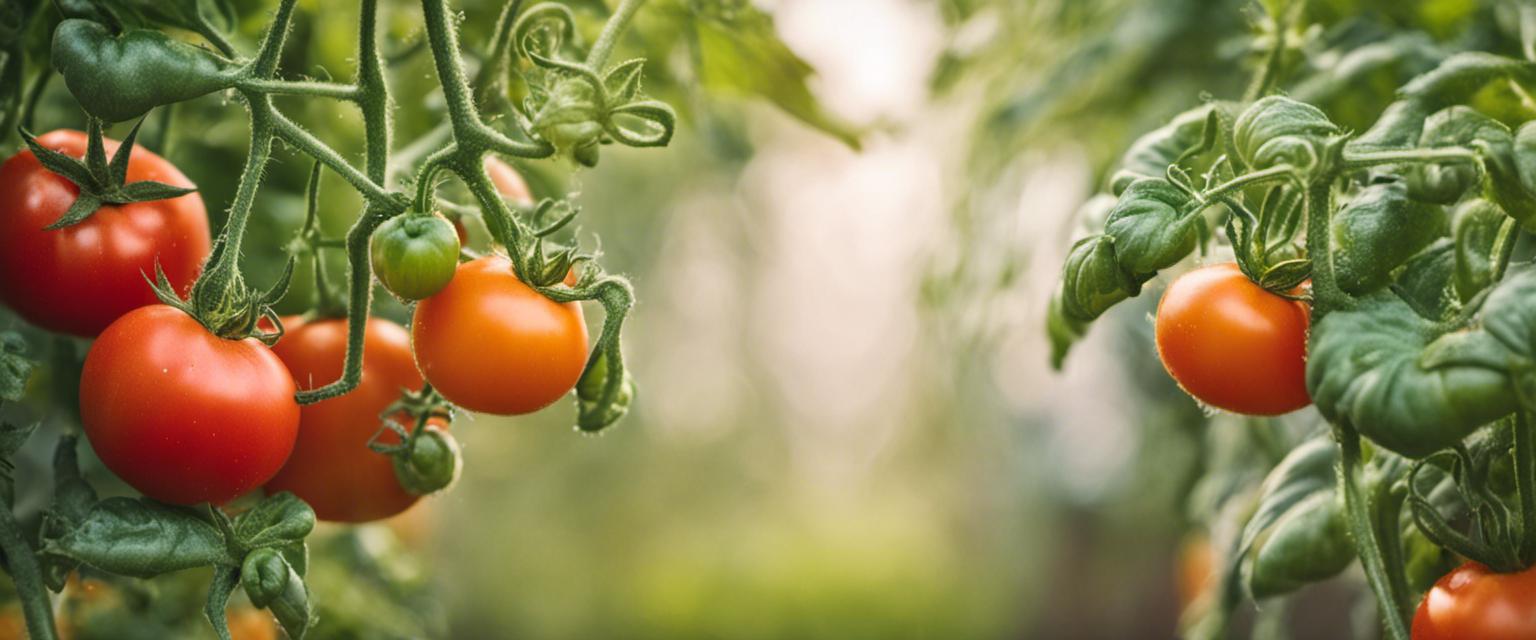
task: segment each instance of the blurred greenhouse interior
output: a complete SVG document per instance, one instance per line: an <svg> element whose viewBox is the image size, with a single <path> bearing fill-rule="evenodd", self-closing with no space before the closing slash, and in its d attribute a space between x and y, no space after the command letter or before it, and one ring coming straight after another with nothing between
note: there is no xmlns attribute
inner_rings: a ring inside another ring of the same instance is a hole
<svg viewBox="0 0 1536 640"><path fill-rule="evenodd" d="M636 36L620 44L621 57L647 56L681 122L667 149L606 148L601 165L581 172L550 163L517 163L539 196L579 191L584 235L600 238L605 267L633 278L639 301L625 329L625 352L639 391L630 417L599 436L574 433L569 403L523 418L467 415L452 427L465 455L458 486L384 525L325 529L315 542L313 579L321 638L731 639L1167 639L1179 635L1181 613L1203 606L1211 557L1191 504L1225 490L1202 482L1205 455L1252 434L1239 416L1209 416L1165 376L1152 349L1150 314L1157 296L1143 295L1097 324L1059 372L1052 369L1043 319L1082 207L1132 139L1208 96L1240 96L1253 60L1246 43L1261 12L1242 0L760 0L784 44L811 68L805 100L775 83L799 81L796 72L726 82L690 75L686 51L642 12ZM248 134L244 120L215 117L230 106L215 94L178 107L180 134L169 154L201 188L217 220L231 196ZM276 279L282 248L302 222L308 160L279 145L252 221L247 276L259 284ZM1273 637L1276 620L1290 618L1290 638L1355 638L1362 578L1352 573L1267 610L1241 612L1238 637ZM1455 39L1494 10L1472 1L1315 0L1310 10L1331 19L1435 24L1434 38ZM352 67L355 3L305 0L287 66L345 75ZM433 128L443 95L410 88L409 77L432 77L424 55L397 69L398 139L408 141ZM282 98L285 108L337 149L358 153L361 122L351 108ZM358 196L328 172L322 196L326 232L341 235L360 209ZM37 129L81 125L67 93L57 86L45 95ZM463 0L464 41L484 41L501 3ZM384 32L399 46L421 27L411 2L394 2ZM45 476L52 442L33 442L17 474ZM313 293L303 264L285 306L301 311ZM241 28L251 40L266 20L267 4L242 11ZM381 314L404 322L406 309L383 296ZM1299 430L1317 420L1309 410L1285 418ZM595 336L602 310L591 305L586 318Z"/></svg>

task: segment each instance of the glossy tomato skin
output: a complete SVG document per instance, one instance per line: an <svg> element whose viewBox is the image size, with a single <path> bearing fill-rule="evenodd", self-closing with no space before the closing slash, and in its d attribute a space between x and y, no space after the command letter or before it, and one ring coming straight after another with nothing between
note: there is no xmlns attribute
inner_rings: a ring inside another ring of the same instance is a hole
<svg viewBox="0 0 1536 640"><path fill-rule="evenodd" d="M466 409L490 414L515 415L531 413L551 404L572 389L582 373L587 357L588 337L579 303L553 303L516 278L506 257L489 255L460 265L454 278L443 291L418 303L412 325L412 340L417 363L425 377L443 397Z"/></svg>
<svg viewBox="0 0 1536 640"><path fill-rule="evenodd" d="M255 339L228 340L212 335L188 314L164 304L137 308L110 325L92 345L83 367L80 388L81 418L87 438L105 465L134 488L150 498L177 504L224 503L262 485L278 471L293 449L300 417L293 379L277 356Z"/></svg>
<svg viewBox="0 0 1536 640"><path fill-rule="evenodd" d="M176 290L184 293L198 274L210 248L209 225L203 201L197 192L171 199L104 206L82 222L63 229L44 230L62 216L76 199L79 187L44 168L30 150L23 150L0 165L0 300L31 323L48 330L88 337L99 334L107 325L130 310L158 302L144 276L154 276L157 261ZM134 146L128 167L127 182L154 181L189 188L194 185L173 165L140 146ZM88 136L79 131L57 130L38 137L39 144L77 158L85 155ZM109 158L119 144L108 139L105 145Z"/></svg>
<svg viewBox="0 0 1536 640"><path fill-rule="evenodd" d="M368 522L401 513L417 501L417 497L406 492L396 479L390 457L370 450L366 445L381 426L380 413L401 397L401 389L419 390L423 383L409 351L410 336L403 327L382 318L369 318L365 329L363 371L358 387L346 394L302 407L298 440L288 461L266 486L268 492L290 491L310 504L319 519L340 522ZM341 377L346 347L346 321L339 319L324 319L303 323L284 320L286 334L273 348L302 390L323 386ZM392 444L400 440L388 432L379 441Z"/></svg>
<svg viewBox="0 0 1536 640"><path fill-rule="evenodd" d="M1495 573L1480 563L1468 562L1442 577L1421 601L1414 617L1411 636L1413 640L1527 640L1536 637L1536 567L1509 574Z"/></svg>
<svg viewBox="0 0 1536 640"><path fill-rule="evenodd" d="M1165 368L1186 392L1204 403L1224 410L1251 415L1279 415L1307 406L1311 401L1305 386L1305 359L1309 313L1307 305L1272 294L1245 277L1234 263L1207 266L1182 275L1169 286L1158 307L1155 332L1158 351Z"/></svg>

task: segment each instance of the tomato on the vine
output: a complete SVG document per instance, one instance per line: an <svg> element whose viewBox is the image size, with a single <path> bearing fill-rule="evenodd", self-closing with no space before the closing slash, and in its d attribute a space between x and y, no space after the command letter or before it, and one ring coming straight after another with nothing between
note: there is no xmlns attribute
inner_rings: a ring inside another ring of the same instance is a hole
<svg viewBox="0 0 1536 640"><path fill-rule="evenodd" d="M420 371L442 396L466 409L490 414L515 415L533 412L551 404L572 389L580 377L587 360L588 337L579 303L554 303L515 277L507 257L487 256L460 265L454 278L441 292L418 303L412 325L412 342Z"/></svg>
<svg viewBox="0 0 1536 640"><path fill-rule="evenodd" d="M262 485L278 471L293 449L300 419L293 378L275 354L256 339L229 340L213 335L191 316L175 307L158 304L135 309L107 327L90 348L83 367L80 388L81 422L93 449L109 469L146 496L175 504L223 503Z"/></svg>
<svg viewBox="0 0 1536 640"><path fill-rule="evenodd" d="M1536 637L1536 568L1528 568L1517 573L1499 574L1476 562L1468 562L1439 579L1418 606L1412 625L1412 640L1526 640Z"/></svg>
<svg viewBox="0 0 1536 640"><path fill-rule="evenodd" d="M54 231L44 229L59 220L76 200L80 187L44 167L31 150L23 150L0 165L0 301L31 323L51 331L93 337L129 310L158 302L145 276L154 276L157 263L177 292L185 292L210 252L209 224L203 200L195 191L179 197L117 205L105 204L83 221ZM188 189L194 186L176 167L143 147L133 147L128 164L126 182L153 181ZM87 134L71 130L57 130L36 138L41 146L78 158L87 154ZM119 143L106 140L106 153L113 154Z"/></svg>
<svg viewBox="0 0 1536 640"><path fill-rule="evenodd" d="M388 320L370 317L365 328L363 370L360 384L349 393L302 407L297 441L288 462L266 485L268 492L289 491L309 503L320 520L362 523L388 517L404 511L418 499L405 490L396 478L390 456L373 451L366 445L382 427L381 412L401 397L402 389L418 390L423 386L409 350L410 337L404 328ZM285 319L285 335L273 348L301 389L310 389L327 383L341 376L347 341L347 323L337 318L295 323ZM381 444L398 444L400 438L387 430L378 438ZM402 415L396 419L409 429L409 418Z"/></svg>
<svg viewBox="0 0 1536 640"><path fill-rule="evenodd" d="M1159 355L1166 369L1185 391L1203 403L1222 409L1249 415L1280 415L1306 406L1311 402L1305 384L1306 339L1310 315L1305 304L1276 295L1253 283L1233 262L1202 267L1178 277L1166 290L1157 309L1155 333Z"/></svg>
<svg viewBox="0 0 1536 640"><path fill-rule="evenodd" d="M372 265L379 279L389 291L406 300L419 300L439 292L453 277L458 263L461 241L453 224L440 215L412 213L392 218L379 227L371 238L370 254Z"/></svg>

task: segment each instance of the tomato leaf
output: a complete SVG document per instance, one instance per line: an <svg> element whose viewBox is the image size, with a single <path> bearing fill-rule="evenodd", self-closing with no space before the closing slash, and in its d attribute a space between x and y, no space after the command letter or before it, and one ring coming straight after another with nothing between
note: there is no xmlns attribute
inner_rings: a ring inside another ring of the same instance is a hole
<svg viewBox="0 0 1536 640"><path fill-rule="evenodd" d="M1242 568L1244 581L1253 598L1263 598L1287 593L1307 584L1328 578L1342 571L1355 559L1354 550L1345 531L1342 506L1334 489L1334 466L1338 457L1338 449L1328 437L1318 436L1297 447L1273 469L1262 485L1259 506L1245 527L1240 540L1238 558L1247 560Z"/></svg>
<svg viewBox="0 0 1536 640"><path fill-rule="evenodd" d="M54 463L54 501L43 514L40 527L40 538L45 541L63 536L81 524L89 515L98 498L95 490L83 477L78 467L76 436L67 435L61 438L55 450ZM69 574L78 564L73 559L53 554L40 554L44 583L56 591L62 589Z"/></svg>
<svg viewBox="0 0 1536 640"><path fill-rule="evenodd" d="M697 48L698 74L705 87L765 98L795 118L838 139L856 150L861 146L861 134L856 128L824 110L810 90L808 82L815 70L779 40L770 15L748 5L727 13L679 16L691 23Z"/></svg>
<svg viewBox="0 0 1536 640"><path fill-rule="evenodd" d="M1410 259L1404 266L1392 286L1393 291L1413 308L1420 316L1433 321L1449 321L1455 317L1460 308L1454 293L1455 257L1455 246L1450 240L1442 238Z"/></svg>
<svg viewBox="0 0 1536 640"><path fill-rule="evenodd" d="M271 610L291 638L302 639L311 622L311 614L308 589L299 573L291 566L283 555L270 549L258 549L247 556L240 573L242 585L253 604Z"/></svg>
<svg viewBox="0 0 1536 640"><path fill-rule="evenodd" d="M1401 181L1371 185L1360 191L1333 219L1334 258L1339 286L1349 293L1367 293L1388 284L1391 272L1448 231L1449 223L1444 208L1408 198L1408 188Z"/></svg>
<svg viewBox="0 0 1536 640"><path fill-rule="evenodd" d="M233 518L233 528L237 543L247 548L290 545L295 542L300 542L313 531L316 521L314 512L308 504L291 493L285 491L269 496L250 509Z"/></svg>
<svg viewBox="0 0 1536 640"><path fill-rule="evenodd" d="M219 530L193 509L165 504L144 498L112 497L97 503L80 525L64 535L45 544L44 551L64 556L107 572L133 577L146 578L168 572L203 566L235 563Z"/></svg>
<svg viewBox="0 0 1536 640"><path fill-rule="evenodd" d="M1452 229L1454 240L1454 289L1459 300L1464 303L1491 285L1495 259L1494 250L1502 224L1507 218L1502 209L1487 200L1473 198L1458 206L1453 214Z"/></svg>

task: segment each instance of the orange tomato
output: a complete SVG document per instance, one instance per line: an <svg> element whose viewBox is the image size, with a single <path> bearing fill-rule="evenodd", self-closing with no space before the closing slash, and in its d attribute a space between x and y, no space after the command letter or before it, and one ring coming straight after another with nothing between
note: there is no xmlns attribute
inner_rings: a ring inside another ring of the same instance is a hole
<svg viewBox="0 0 1536 640"><path fill-rule="evenodd" d="M1307 305L1273 294L1249 280L1232 262L1204 267L1182 275L1167 288L1157 310L1155 335L1159 355L1168 372L1188 394L1208 405L1233 412L1252 415L1280 415L1311 404L1305 383L1306 347L1309 313Z"/></svg>
<svg viewBox="0 0 1536 640"><path fill-rule="evenodd" d="M534 412L554 402L572 389L584 369L587 357L588 337L579 303L554 303L516 278L506 257L489 255L460 265L452 281L441 292L418 303L412 324L412 340L417 363L423 375L443 397L468 410L501 415L516 415Z"/></svg>

